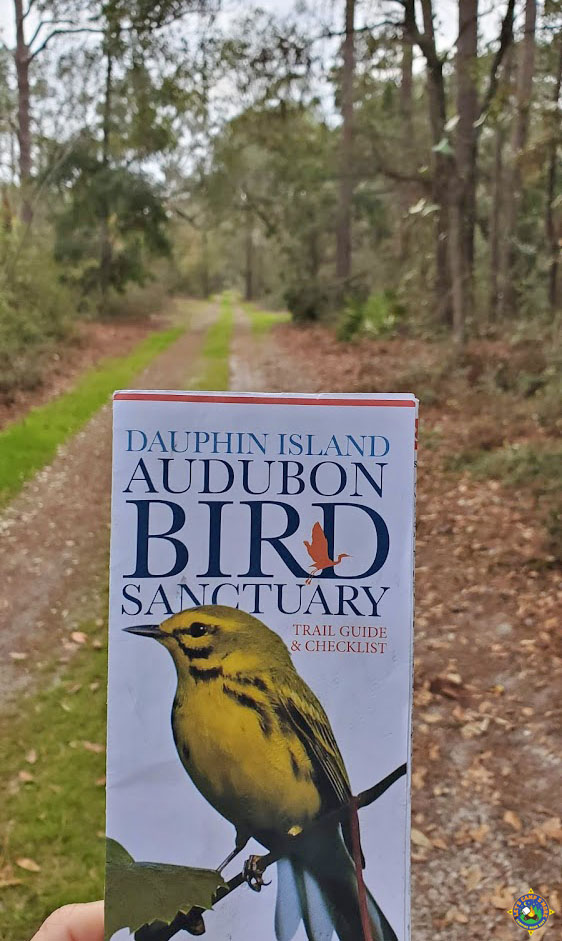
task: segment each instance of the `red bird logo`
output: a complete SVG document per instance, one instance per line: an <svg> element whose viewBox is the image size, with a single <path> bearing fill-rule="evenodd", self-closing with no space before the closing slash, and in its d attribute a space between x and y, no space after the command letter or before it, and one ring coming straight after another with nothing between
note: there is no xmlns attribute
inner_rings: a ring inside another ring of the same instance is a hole
<svg viewBox="0 0 562 941"><path fill-rule="evenodd" d="M343 558L350 557L348 553L340 553L335 561L330 558L328 552L328 546L327 539L319 522L315 522L312 530L311 541L304 540L304 544L313 563L310 567L310 574L306 581L307 585L311 583L312 578L320 574L324 569L338 565Z"/></svg>

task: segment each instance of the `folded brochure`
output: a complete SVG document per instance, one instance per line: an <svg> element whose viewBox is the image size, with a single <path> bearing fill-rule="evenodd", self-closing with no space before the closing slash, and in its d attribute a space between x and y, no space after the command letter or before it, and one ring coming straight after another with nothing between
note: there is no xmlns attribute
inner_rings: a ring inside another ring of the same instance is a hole
<svg viewBox="0 0 562 941"><path fill-rule="evenodd" d="M108 719L106 938L163 941L182 931L223 941L330 941L406 941L409 937L409 774L412 680L414 527L417 402L412 395L281 394L121 391L114 396Z"/></svg>

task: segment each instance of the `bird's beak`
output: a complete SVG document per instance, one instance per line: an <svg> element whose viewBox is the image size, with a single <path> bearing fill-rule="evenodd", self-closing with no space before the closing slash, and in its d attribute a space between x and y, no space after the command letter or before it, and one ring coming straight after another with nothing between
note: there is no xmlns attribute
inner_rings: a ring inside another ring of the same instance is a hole
<svg viewBox="0 0 562 941"><path fill-rule="evenodd" d="M143 625L134 625L123 628L125 632L147 637L151 637L155 639L161 638L164 634L158 625L153 625L145 624Z"/></svg>

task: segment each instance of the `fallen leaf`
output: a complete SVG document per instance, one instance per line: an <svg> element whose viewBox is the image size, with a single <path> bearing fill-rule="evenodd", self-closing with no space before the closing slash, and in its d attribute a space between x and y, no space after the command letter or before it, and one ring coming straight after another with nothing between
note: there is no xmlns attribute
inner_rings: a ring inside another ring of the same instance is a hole
<svg viewBox="0 0 562 941"><path fill-rule="evenodd" d="M430 839L420 830L412 827L411 834L411 841L417 846L432 849L432 843Z"/></svg>
<svg viewBox="0 0 562 941"><path fill-rule="evenodd" d="M480 884L482 877L482 871L478 865L473 865L464 871L464 880L467 891L474 891Z"/></svg>
<svg viewBox="0 0 562 941"><path fill-rule="evenodd" d="M81 631L73 631L70 636L73 642L79 644L85 644L88 639L87 635Z"/></svg>
<svg viewBox="0 0 562 941"><path fill-rule="evenodd" d="M82 745L84 749L90 752L98 754L105 752L105 746L101 744L88 741L82 741Z"/></svg>
<svg viewBox="0 0 562 941"><path fill-rule="evenodd" d="M415 789L421 789L424 787L425 777L427 773L427 768L422 767L418 767L412 774L412 784Z"/></svg>
<svg viewBox="0 0 562 941"><path fill-rule="evenodd" d="M513 906L514 898L512 894L508 888L503 888L499 887L489 898L489 900L494 907L505 911Z"/></svg>
<svg viewBox="0 0 562 941"><path fill-rule="evenodd" d="M436 837L431 841L433 846L438 849L447 850L448 846L445 840L440 837Z"/></svg>
<svg viewBox="0 0 562 941"><path fill-rule="evenodd" d="M469 835L473 841L482 844L485 840L490 830L490 826L486 824L482 824L479 828L473 828L468 831Z"/></svg>
<svg viewBox="0 0 562 941"><path fill-rule="evenodd" d="M562 842L562 823L560 817L553 817L544 822L538 829L547 836L560 842Z"/></svg>
<svg viewBox="0 0 562 941"><path fill-rule="evenodd" d="M36 762L37 758L37 753L34 749L30 749L26 754L25 759L28 763L33 764Z"/></svg>
<svg viewBox="0 0 562 941"><path fill-rule="evenodd" d="M30 858L24 857L16 859L16 865L22 869L33 873L39 872L41 868L37 862Z"/></svg>
<svg viewBox="0 0 562 941"><path fill-rule="evenodd" d="M25 783L29 783L34 781L34 777L29 771L23 770L18 771L18 778L21 782Z"/></svg>
<svg viewBox="0 0 562 941"><path fill-rule="evenodd" d="M522 828L522 824L520 819L512 810L508 810L504 813L503 818L504 822L510 825L515 830L519 832Z"/></svg>
<svg viewBox="0 0 562 941"><path fill-rule="evenodd" d="M455 673L448 673L450 674L438 675L431 680L429 688L432 693L437 694L450 699L457 700L462 693L462 680L459 674Z"/></svg>
<svg viewBox="0 0 562 941"><path fill-rule="evenodd" d="M95 782L96 786L98 786L102 787L106 785L106 777L105 775L98 778Z"/></svg>
<svg viewBox="0 0 562 941"><path fill-rule="evenodd" d="M435 724L441 721L442 717L440 713L436 712L427 712L422 714L422 718L429 724Z"/></svg>
<svg viewBox="0 0 562 941"><path fill-rule="evenodd" d="M17 651L12 651L9 655L13 661L22 661L26 660L28 655L25 653Z"/></svg>

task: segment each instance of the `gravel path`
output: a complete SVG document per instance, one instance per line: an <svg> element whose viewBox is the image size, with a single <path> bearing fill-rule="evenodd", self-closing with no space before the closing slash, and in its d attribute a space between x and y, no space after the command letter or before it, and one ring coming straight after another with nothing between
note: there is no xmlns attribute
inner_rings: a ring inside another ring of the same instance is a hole
<svg viewBox="0 0 562 941"><path fill-rule="evenodd" d="M85 618L106 616L103 588L107 580L111 454L111 408L109 403L93 417L83 430L60 449L54 461L25 486L21 493L0 516L0 572L2 576L2 594L0 598L0 702L29 686L46 656L51 661L54 650L62 660L71 655L74 645L70 635ZM198 355L204 331L217 312L215 305L190 304L191 328L178 341L157 357L137 379L135 385L140 388L186 388L195 377Z"/></svg>

